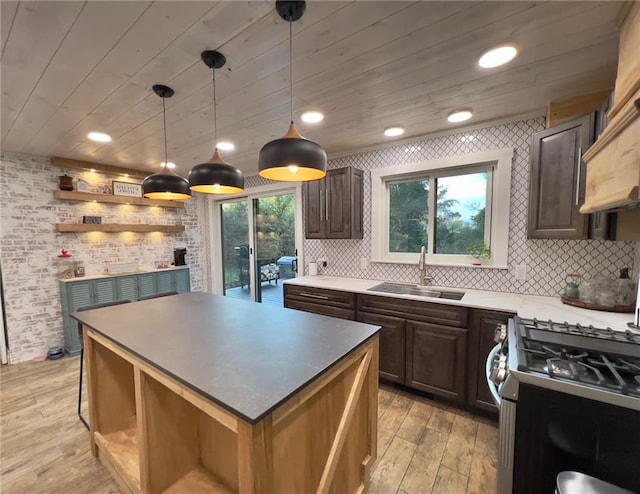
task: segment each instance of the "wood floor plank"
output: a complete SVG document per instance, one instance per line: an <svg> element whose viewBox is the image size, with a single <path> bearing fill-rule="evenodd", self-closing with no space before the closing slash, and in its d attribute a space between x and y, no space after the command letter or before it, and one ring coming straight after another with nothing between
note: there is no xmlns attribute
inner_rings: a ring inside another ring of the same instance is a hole
<svg viewBox="0 0 640 494"><path fill-rule="evenodd" d="M452 426L455 418L455 414L441 408L435 408L433 412L427 425L427 428L448 435L451 431Z"/></svg>
<svg viewBox="0 0 640 494"><path fill-rule="evenodd" d="M397 394L388 389L383 387L379 389L378 398L378 418L380 418L391 404L396 395Z"/></svg>
<svg viewBox="0 0 640 494"><path fill-rule="evenodd" d="M421 438L425 430L429 420L434 411L434 407L426 403L418 401L414 401L412 404L408 414L398 430L397 436L412 442L419 444Z"/></svg>
<svg viewBox="0 0 640 494"><path fill-rule="evenodd" d="M461 494L466 492L467 485L468 481L467 477L443 465L441 465L438 472L431 494Z"/></svg>
<svg viewBox="0 0 640 494"><path fill-rule="evenodd" d="M368 492L371 494L382 494L395 493L398 489L402 481L408 466L414 454L417 445L411 442L396 436L392 441L385 453L385 454L377 464L371 476L370 485Z"/></svg>
<svg viewBox="0 0 640 494"><path fill-rule="evenodd" d="M467 494L482 494L493 493L497 491L496 459L488 457L474 451L471 465L467 490Z"/></svg>
<svg viewBox="0 0 640 494"><path fill-rule="evenodd" d="M498 451L498 427L479 422L474 450L487 456L492 457L497 457Z"/></svg>
<svg viewBox="0 0 640 494"><path fill-rule="evenodd" d="M379 421L379 427L386 428L393 432L395 434L398 430L406 417L410 409L413 402L411 399L403 395L397 394L394 398L392 402L380 418Z"/></svg>
<svg viewBox="0 0 640 494"><path fill-rule="evenodd" d="M420 494L430 492L436 479L441 460L447 441L447 435L438 432L430 429L426 429L408 467L400 487L406 494Z"/></svg>
<svg viewBox="0 0 640 494"><path fill-rule="evenodd" d="M473 419L460 415L456 415L452 427L442 459L441 464L463 475L468 476L476 440L478 425Z"/></svg>

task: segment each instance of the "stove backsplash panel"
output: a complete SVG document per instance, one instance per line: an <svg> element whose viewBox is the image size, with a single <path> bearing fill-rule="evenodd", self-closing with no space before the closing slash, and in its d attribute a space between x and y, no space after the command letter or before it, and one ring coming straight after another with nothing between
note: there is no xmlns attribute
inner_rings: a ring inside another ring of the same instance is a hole
<svg viewBox="0 0 640 494"><path fill-rule="evenodd" d="M415 264L387 264L370 262L371 252L371 186L370 171L374 169L507 147L514 147L511 194L508 270L465 267L428 267L429 275L434 277L434 284L448 286L553 296L558 296L566 284L566 274L570 272L592 275L603 273L617 276L619 269L626 267L640 266L640 242L621 242L590 240L529 240L526 235L529 174L529 146L532 133L543 129L545 120L541 117L426 139L330 160L329 168L351 166L365 170L364 191L364 238L360 240L305 240L305 262L317 259L327 259L327 268L320 268L321 274L336 276L404 282L418 282L417 255ZM514 275L515 265L527 265L527 281L516 280ZM361 268L361 259L367 259L365 270Z"/></svg>

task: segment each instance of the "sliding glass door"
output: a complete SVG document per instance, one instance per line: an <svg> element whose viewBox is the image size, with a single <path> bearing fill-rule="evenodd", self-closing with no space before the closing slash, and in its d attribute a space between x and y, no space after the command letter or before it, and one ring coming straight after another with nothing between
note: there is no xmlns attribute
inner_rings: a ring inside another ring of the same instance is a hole
<svg viewBox="0 0 640 494"><path fill-rule="evenodd" d="M239 199L222 201L215 203L219 219L218 238L214 238L214 245L220 245L219 253L213 255L214 263L216 257L221 260L221 268L217 270L221 282L223 295L283 306L283 292L282 281L297 276L298 260L298 251L297 244L302 241L299 229L302 221L301 216L299 194L295 188L271 192L264 192Z"/></svg>

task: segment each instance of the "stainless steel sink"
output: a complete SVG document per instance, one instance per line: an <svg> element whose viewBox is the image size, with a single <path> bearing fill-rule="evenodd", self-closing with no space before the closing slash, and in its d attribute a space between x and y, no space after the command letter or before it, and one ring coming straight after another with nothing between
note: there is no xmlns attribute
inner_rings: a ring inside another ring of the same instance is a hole
<svg viewBox="0 0 640 494"><path fill-rule="evenodd" d="M461 300L466 292L443 290L436 287L409 284L385 282L368 289L368 291L372 291L384 293L405 294L431 298L438 298L454 300Z"/></svg>

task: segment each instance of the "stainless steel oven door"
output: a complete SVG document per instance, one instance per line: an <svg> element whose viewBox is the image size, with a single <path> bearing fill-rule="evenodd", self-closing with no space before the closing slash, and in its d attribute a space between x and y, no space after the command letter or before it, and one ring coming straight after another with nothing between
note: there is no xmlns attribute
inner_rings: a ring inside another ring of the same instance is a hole
<svg viewBox="0 0 640 494"><path fill-rule="evenodd" d="M485 367L486 371L486 378L488 387L491 394L494 402L498 408L500 408L501 402L501 398L499 394L499 388L497 384L495 384L491 378L492 372L496 363L497 356L501 353L502 345L503 344L499 343L491 350L487 358Z"/></svg>

